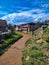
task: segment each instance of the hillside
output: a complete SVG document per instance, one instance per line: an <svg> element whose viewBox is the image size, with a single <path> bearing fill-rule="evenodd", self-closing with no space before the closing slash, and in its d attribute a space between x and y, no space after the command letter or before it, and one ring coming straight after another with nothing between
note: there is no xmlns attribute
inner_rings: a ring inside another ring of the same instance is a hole
<svg viewBox="0 0 49 65"><path fill-rule="evenodd" d="M22 56L23 65L49 65L49 28L47 28L44 30L43 30L39 28L39 29L33 32L33 39L31 39L27 40L25 44L25 48L23 52L23 58Z"/></svg>

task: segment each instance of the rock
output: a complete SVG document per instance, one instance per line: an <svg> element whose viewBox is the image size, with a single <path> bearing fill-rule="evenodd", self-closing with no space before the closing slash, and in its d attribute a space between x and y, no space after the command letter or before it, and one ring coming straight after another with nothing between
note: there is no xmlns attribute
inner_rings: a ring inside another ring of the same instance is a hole
<svg viewBox="0 0 49 65"><path fill-rule="evenodd" d="M30 60L29 59L29 56L27 56L26 61Z"/></svg>
<svg viewBox="0 0 49 65"><path fill-rule="evenodd" d="M49 62L49 59L48 60Z"/></svg>

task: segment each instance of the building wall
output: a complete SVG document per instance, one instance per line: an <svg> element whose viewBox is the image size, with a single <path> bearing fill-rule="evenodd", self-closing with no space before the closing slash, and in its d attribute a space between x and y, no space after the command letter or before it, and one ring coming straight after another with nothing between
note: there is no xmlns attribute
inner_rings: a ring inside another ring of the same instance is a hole
<svg viewBox="0 0 49 65"><path fill-rule="evenodd" d="M0 31L2 32L7 30L7 22L4 20L0 20Z"/></svg>
<svg viewBox="0 0 49 65"><path fill-rule="evenodd" d="M43 25L38 23L38 24L32 22L32 23L23 24L19 26L17 26L17 28L19 31L23 31L26 32L31 33L38 28L42 26Z"/></svg>

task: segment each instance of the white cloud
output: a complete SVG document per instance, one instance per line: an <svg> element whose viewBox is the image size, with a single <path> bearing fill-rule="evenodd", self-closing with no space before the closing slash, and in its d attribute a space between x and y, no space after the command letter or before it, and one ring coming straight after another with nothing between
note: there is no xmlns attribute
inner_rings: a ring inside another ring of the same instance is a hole
<svg viewBox="0 0 49 65"><path fill-rule="evenodd" d="M43 4L42 7L46 7L45 8L49 7L49 4Z"/></svg>
<svg viewBox="0 0 49 65"><path fill-rule="evenodd" d="M45 4L41 4L41 7L46 8L48 8L49 7L49 3Z"/></svg>
<svg viewBox="0 0 49 65"><path fill-rule="evenodd" d="M44 13L38 14L37 17L36 16L34 20L36 21L40 20L39 21L49 20L49 14Z"/></svg>
<svg viewBox="0 0 49 65"><path fill-rule="evenodd" d="M38 9L33 9L35 10L23 11L25 12L15 13L9 14L5 16L1 17L1 19L4 19L8 21L8 23L10 23L14 24L12 23L16 24L17 23L18 24L27 22L31 21L30 22L34 21L38 21L39 20L43 21L47 19L49 19L49 14L44 13L44 10ZM35 11L37 14L34 14Z"/></svg>

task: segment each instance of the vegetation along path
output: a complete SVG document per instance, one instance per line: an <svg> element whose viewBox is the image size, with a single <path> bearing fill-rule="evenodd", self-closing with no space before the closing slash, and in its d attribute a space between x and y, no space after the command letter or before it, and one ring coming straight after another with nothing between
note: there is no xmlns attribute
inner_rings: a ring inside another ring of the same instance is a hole
<svg viewBox="0 0 49 65"><path fill-rule="evenodd" d="M24 48L24 45L26 41L27 40L33 37L29 34L21 33L19 33L23 35L23 37L19 40L16 42L14 43L16 44L14 44L9 48L7 52L6 52L1 56L0 57L0 65L22 65L22 59L21 61L22 57L22 52Z"/></svg>

